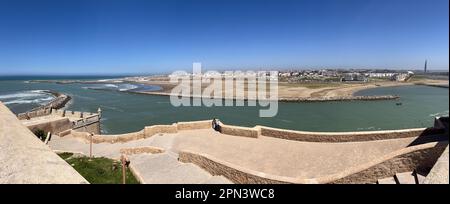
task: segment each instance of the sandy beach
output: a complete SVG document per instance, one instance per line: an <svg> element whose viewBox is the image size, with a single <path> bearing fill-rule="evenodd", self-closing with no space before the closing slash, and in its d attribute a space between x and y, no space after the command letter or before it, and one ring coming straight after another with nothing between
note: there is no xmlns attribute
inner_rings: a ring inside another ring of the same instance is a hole
<svg viewBox="0 0 450 204"><path fill-rule="evenodd" d="M281 99L335 99L340 97L345 98L352 97L357 92L362 90L380 87L405 86L410 85L424 85L448 87L448 80L438 80L424 79L411 82L402 82L386 81L380 82L358 83L322 83L312 83L310 84L278 82L278 97ZM166 79L159 77L152 80L146 81L128 81L134 83L140 83L148 85L153 85L160 86L162 89L158 91L139 92L144 94L161 95L171 96L171 90L179 84L171 83ZM227 98L224 92L229 91L232 93L234 91L222 89L222 98ZM202 92L206 87L210 84L202 84ZM248 96L249 91L245 89L245 96ZM236 97L234 93L232 97Z"/></svg>

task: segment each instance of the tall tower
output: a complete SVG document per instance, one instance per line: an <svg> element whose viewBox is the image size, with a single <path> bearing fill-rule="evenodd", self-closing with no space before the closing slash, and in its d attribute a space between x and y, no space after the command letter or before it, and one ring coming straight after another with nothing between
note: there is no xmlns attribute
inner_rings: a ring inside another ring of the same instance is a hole
<svg viewBox="0 0 450 204"><path fill-rule="evenodd" d="M425 60L424 71L424 73L427 73L427 60Z"/></svg>

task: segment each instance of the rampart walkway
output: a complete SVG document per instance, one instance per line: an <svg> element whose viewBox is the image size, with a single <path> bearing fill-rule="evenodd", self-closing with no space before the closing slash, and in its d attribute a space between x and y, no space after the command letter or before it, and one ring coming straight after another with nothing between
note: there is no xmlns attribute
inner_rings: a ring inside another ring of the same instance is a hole
<svg viewBox="0 0 450 204"><path fill-rule="evenodd" d="M342 171L349 167L360 165L406 147L418 137L362 142L328 143L301 142L261 136L257 138L240 137L221 134L210 129L201 129L199 130L184 130L177 133L155 135L148 138L121 143L103 143L93 144L94 155L115 158L120 157L120 149L126 148L150 146L163 148L168 153L176 156L181 151L192 151L207 154L233 164L237 164L251 170L282 176L302 178L312 178L324 176ZM69 135L61 138L55 137L50 143L51 148L57 150L80 152L89 155L89 144L82 140ZM149 173L150 169L145 168L144 162L140 162L141 166L136 166L140 171ZM130 157L132 164L134 157ZM151 164L146 164L151 167Z"/></svg>

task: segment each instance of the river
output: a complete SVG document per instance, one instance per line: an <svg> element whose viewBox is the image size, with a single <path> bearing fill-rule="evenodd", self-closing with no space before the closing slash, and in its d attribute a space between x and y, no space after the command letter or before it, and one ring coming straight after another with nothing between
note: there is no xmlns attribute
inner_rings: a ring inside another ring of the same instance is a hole
<svg viewBox="0 0 450 204"><path fill-rule="evenodd" d="M68 104L67 109L77 111L96 112L99 107L103 110L102 131L106 134L114 134L130 132L140 130L146 125L163 124L169 124L179 121L205 120L215 118L219 118L223 123L244 126L264 125L272 127L310 131L355 131L378 130L400 129L432 126L434 117L449 114L449 96L448 89L424 86L382 87L360 91L355 95L398 95L402 98L398 100L374 101L317 102L313 103L279 103L278 114L271 118L260 118L258 112L261 107L173 107L169 101L169 97L163 96L146 95L129 92L130 90L153 90L159 87L113 83L108 85L92 84L66 84L44 83L29 83L23 79L7 80L2 79L0 83L0 100L16 113L21 112L49 101L53 97L41 90L52 90L70 95L74 99Z"/></svg>

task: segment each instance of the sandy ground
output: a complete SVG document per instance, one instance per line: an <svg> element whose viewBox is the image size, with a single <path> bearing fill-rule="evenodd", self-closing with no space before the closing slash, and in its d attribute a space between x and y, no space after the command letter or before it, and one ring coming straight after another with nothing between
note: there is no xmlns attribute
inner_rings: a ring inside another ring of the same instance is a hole
<svg viewBox="0 0 450 204"><path fill-rule="evenodd" d="M353 96L355 92L366 89L381 87L385 87L400 86L421 84L424 85L443 85L448 87L449 81L447 80L435 80L425 79L412 82L399 82L385 81L381 82L359 83L352 84L350 83L315 84L295 84L283 82L279 82L278 87L278 98L288 99L291 98L332 98ZM162 87L161 91L141 92L141 93L157 95L171 95L172 89L178 85L162 78L152 80L143 82L141 81L137 82L139 83L151 85L156 85ZM225 90L225 87L220 94L222 97L227 98L224 92L232 93L234 98L235 95L232 89ZM244 90L246 97L249 93L257 96L257 92L249 92L248 90ZM210 84L202 84L202 93L204 90Z"/></svg>

